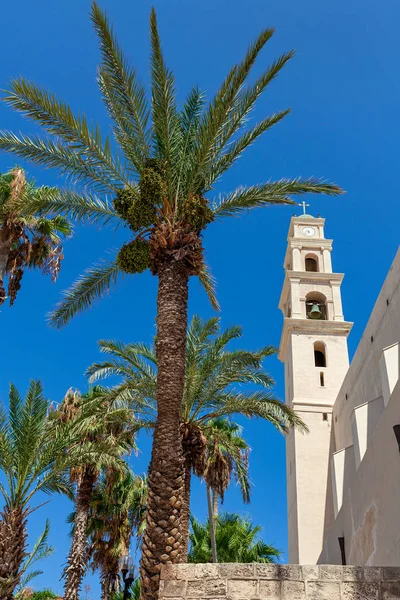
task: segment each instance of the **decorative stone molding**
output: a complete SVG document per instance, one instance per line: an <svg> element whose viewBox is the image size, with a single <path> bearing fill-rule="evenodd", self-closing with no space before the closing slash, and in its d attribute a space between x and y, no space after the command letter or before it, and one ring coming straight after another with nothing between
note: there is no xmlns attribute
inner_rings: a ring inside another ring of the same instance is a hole
<svg viewBox="0 0 400 600"><path fill-rule="evenodd" d="M306 566L269 564L196 564L166 565L162 567L159 600L344 600L393 600L400 599L400 567L362 567L327 565Z"/></svg>

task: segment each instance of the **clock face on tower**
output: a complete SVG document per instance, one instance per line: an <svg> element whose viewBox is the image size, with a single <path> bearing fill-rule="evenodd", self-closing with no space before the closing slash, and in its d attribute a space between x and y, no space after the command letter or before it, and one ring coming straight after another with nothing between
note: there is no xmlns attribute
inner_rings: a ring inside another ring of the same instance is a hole
<svg viewBox="0 0 400 600"><path fill-rule="evenodd" d="M316 232L315 228L310 226L311 227L304 227L302 228L302 232L305 236L310 237L315 235L316 233Z"/></svg>

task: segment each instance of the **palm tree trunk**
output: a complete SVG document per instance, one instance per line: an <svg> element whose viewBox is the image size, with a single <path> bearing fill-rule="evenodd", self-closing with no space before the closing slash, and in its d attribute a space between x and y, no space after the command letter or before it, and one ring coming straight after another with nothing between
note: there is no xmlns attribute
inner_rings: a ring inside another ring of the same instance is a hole
<svg viewBox="0 0 400 600"><path fill-rule="evenodd" d="M215 524L213 510L211 492L211 488L206 483L207 495L208 510L209 516L209 521L210 537L212 553L212 563L217 563L218 562L216 545Z"/></svg>
<svg viewBox="0 0 400 600"><path fill-rule="evenodd" d="M156 351L158 364L157 387L157 405L158 411L154 434L151 460L149 469L146 526L143 538L141 565L141 600L154 600L158 598L159 577L162 564L180 562L182 555L182 526L181 519L184 491L184 462L180 431L180 411L184 388L188 290L188 274L186 268L178 262L172 261L160 264L158 272L159 281L157 305L157 338Z"/></svg>
<svg viewBox="0 0 400 600"><path fill-rule="evenodd" d="M26 515L21 508L10 509L7 506L0 515L0 600L11 600L15 589L19 583L21 575L20 570L24 560L27 555L26 548L27 539L26 522Z"/></svg>
<svg viewBox="0 0 400 600"><path fill-rule="evenodd" d="M218 493L214 490L213 491L213 515L215 524L218 519L219 507L219 497Z"/></svg>
<svg viewBox="0 0 400 600"><path fill-rule="evenodd" d="M118 569L118 562L112 566L107 566L103 567L101 577L101 600L110 600L111 596L116 593L120 592L120 579Z"/></svg>
<svg viewBox="0 0 400 600"><path fill-rule="evenodd" d="M65 571L64 600L78 600L81 583L86 570L87 527L88 524L89 510L96 478L96 473L94 468L90 467L86 467L83 472L77 493L73 537L71 547Z"/></svg>
<svg viewBox="0 0 400 600"><path fill-rule="evenodd" d="M191 481L191 468L189 463L185 462L184 494L182 510L181 522L182 530L182 551L181 562L187 562L187 558L189 542L190 507Z"/></svg>
<svg viewBox="0 0 400 600"><path fill-rule="evenodd" d="M9 254L9 247L5 242L0 241L0 304L5 301L6 294L4 286L5 273Z"/></svg>

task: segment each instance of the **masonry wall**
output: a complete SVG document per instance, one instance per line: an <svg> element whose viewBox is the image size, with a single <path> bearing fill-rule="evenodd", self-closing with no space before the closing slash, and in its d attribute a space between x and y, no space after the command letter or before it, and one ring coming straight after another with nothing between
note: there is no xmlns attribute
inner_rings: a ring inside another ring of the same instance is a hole
<svg viewBox="0 0 400 600"><path fill-rule="evenodd" d="M160 600L335 600L400 600L400 567L359 567L326 565L312 566L255 564L196 564L168 565L164 566L161 575Z"/></svg>
<svg viewBox="0 0 400 600"><path fill-rule="evenodd" d="M331 445L329 467L327 502L325 509L324 544L318 563L341 564L341 554L337 537L344 537L347 562L358 565L380 565L395 566L400 565L400 528L396 526L399 518L400 496L400 458L399 449L392 427L400 423L400 354L398 344L400 340L400 249L385 282L333 408ZM397 364L390 376L393 388L389 394L385 387L386 366L381 363L388 347L395 353Z"/></svg>

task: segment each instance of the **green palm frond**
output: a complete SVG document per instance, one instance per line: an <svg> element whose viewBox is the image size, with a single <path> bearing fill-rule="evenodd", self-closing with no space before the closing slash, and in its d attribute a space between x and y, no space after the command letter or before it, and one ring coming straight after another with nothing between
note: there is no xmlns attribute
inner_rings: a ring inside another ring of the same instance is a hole
<svg viewBox="0 0 400 600"><path fill-rule="evenodd" d="M192 89L187 98L182 111L179 116L182 139L180 151L179 162L177 169L176 194L176 201L178 201L180 195L186 191L187 175L193 167L193 162L195 154L197 134L199 129L203 109L205 102L205 94L196 87Z"/></svg>
<svg viewBox="0 0 400 600"><path fill-rule="evenodd" d="M105 177L102 171L85 159L80 152L73 148L63 145L58 140L54 141L50 139L44 139L37 136L29 136L24 134L16 135L12 132L5 130L0 130L0 149L21 157L41 166L58 169L68 180L78 181L85 184L90 183L100 191L110 192L118 190L120 186L112 180Z"/></svg>
<svg viewBox="0 0 400 600"><path fill-rule="evenodd" d="M114 122L114 134L123 151L138 173L140 173L150 152L152 132L149 124L150 112L146 96L146 91L137 76L124 57L105 14L101 11L96 2L92 3L91 18L99 38L103 62L98 75L100 88L109 113Z"/></svg>
<svg viewBox="0 0 400 600"><path fill-rule="evenodd" d="M78 313L91 306L99 298L109 291L112 285L115 285L118 276L121 272L115 261L106 262L104 261L93 266L86 270L82 276L75 282L71 288L64 293L64 300L59 303L55 310L50 313L49 318L50 324L58 328L64 325L74 316Z"/></svg>
<svg viewBox="0 0 400 600"><path fill-rule="evenodd" d="M218 217L234 216L246 210L260 207L271 204L295 204L290 196L299 195L307 193L324 194L336 196L342 193L341 189L334 184L330 184L314 178L304 179L296 178L298 179L283 179L276 182L270 182L246 188L239 188L229 194L225 195L213 206L214 214Z"/></svg>
<svg viewBox="0 0 400 600"><path fill-rule="evenodd" d="M102 199L94 194L84 193L79 193L73 190L65 190L54 188L40 187L31 202L31 206L35 208L45 215L51 214L60 215L67 215L74 220L105 225L111 222L117 225L121 223L121 219L107 199Z"/></svg>
<svg viewBox="0 0 400 600"><path fill-rule="evenodd" d="M289 114L290 109L278 113L266 118L249 131L245 133L229 146L227 151L222 154L219 158L213 161L209 167L204 183L205 190L209 190L215 183L233 164L243 153L249 147L263 134Z"/></svg>
<svg viewBox="0 0 400 600"><path fill-rule="evenodd" d="M220 148L219 141L231 124L231 117L241 89L247 78L254 64L259 53L273 34L273 29L264 29L253 44L251 44L242 62L235 66L229 73L203 116L198 135L195 165L190 174L189 192L201 192L204 179L202 174L206 165L211 163L216 157L216 148Z"/></svg>
<svg viewBox="0 0 400 600"><path fill-rule="evenodd" d="M29 577L30 574L26 574L27 570L34 564L39 561L50 556L54 553L54 548L48 544L48 539L50 531L50 522L47 518L46 522L45 527L43 531L35 543L31 551L25 560L23 565L21 569L21 573L25 576L24 577L28 576L30 581L33 577ZM20 587L25 587L23 586L27 584L25 579L25 584L21 583ZM35 571L36 575L43 573L41 571L36 573Z"/></svg>
<svg viewBox="0 0 400 600"><path fill-rule="evenodd" d="M200 281L206 292L212 306L216 311L220 311L220 306L216 294L215 286L216 280L212 275L209 269L204 262L198 276Z"/></svg>
<svg viewBox="0 0 400 600"><path fill-rule="evenodd" d="M226 127L218 142L214 152L214 160L218 158L223 150L227 147L232 138L246 123L249 117L250 112L254 107L256 102L263 93L268 85L278 74L280 71L293 56L295 51L291 51L282 55L276 60L272 64L256 81L255 83L241 90L238 96ZM209 167L213 166L211 165L215 161L210 161Z"/></svg>
<svg viewBox="0 0 400 600"><path fill-rule="evenodd" d="M89 162L90 166L97 169L103 176L105 180L110 180L117 184L123 183L129 187L131 183L125 172L125 168L118 158L113 153L108 139L103 142L99 125L90 129L85 117L81 115L76 117L69 106L65 103L57 100L55 95L22 78L11 80L4 101L19 112L35 121L51 134L59 137L82 155Z"/></svg>
<svg viewBox="0 0 400 600"><path fill-rule="evenodd" d="M158 158L164 159L166 163L168 195L171 202L173 202L173 186L176 181L175 167L179 162L179 152L182 141L182 135L178 110L176 105L175 90L175 81L172 72L167 68L163 55L158 31L156 14L154 8L151 10L150 23L151 55L150 65L151 69L152 95L152 103L154 134L155 153Z"/></svg>
<svg viewBox="0 0 400 600"><path fill-rule="evenodd" d="M250 418L261 418L271 422L281 433L288 433L289 429L294 427L304 433L308 433L308 428L296 412L284 403L276 398L272 392L258 391L247 394L235 391L229 392L221 396L221 406L206 416L208 417L203 416L198 420L203 421L210 418L214 419L223 416L230 416L236 414L240 414Z"/></svg>

